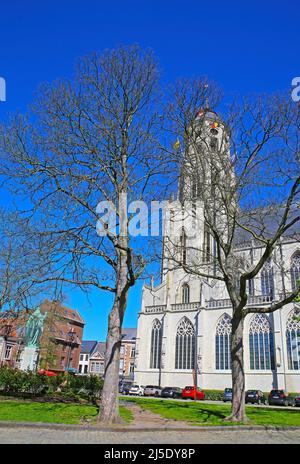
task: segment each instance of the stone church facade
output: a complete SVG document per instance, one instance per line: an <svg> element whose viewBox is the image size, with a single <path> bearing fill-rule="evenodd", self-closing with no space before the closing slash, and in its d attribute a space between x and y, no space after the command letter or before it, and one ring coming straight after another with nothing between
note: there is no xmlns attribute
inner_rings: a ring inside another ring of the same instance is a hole
<svg viewBox="0 0 300 464"><path fill-rule="evenodd" d="M181 387L192 385L195 371L198 386L205 389L215 389L220 390L231 386L230 353L231 321L232 311L231 304L224 282L211 278L198 277L185 273L181 266L174 266L170 260L170 244L179 241L185 254L184 259L189 260L189 249L201 250L206 249L213 253L214 244L201 217L201 197L196 200L198 212L200 209L199 222L195 227L195 218L185 209L185 202L174 202L166 209L164 221L165 235L163 250L162 278L159 284L143 284L142 303L138 319L136 350L135 382L144 385L176 386ZM244 328L244 357L246 380L246 389L257 389L268 391L274 388L285 389L290 392L300 392L300 324L295 316L299 310L300 304L295 302L287 305L280 310L270 314L249 314L246 318ZM300 246L297 231L283 238L277 246L270 261L266 263L259 275L248 284L248 306L267 308L272 302L279 301L296 287L300 274ZM235 244L236 254L248 259L251 264L255 264L263 252L262 245L244 236ZM216 113L207 110L204 115L208 125L219 119ZM186 177L184 184L180 189L193 189ZM214 134L223 130L221 123ZM196 234L187 235L190 230L197 230Z"/></svg>

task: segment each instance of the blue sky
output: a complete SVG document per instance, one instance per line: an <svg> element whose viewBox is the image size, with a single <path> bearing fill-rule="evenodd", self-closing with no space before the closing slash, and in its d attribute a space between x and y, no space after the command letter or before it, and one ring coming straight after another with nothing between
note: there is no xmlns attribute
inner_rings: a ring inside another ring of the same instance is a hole
<svg viewBox="0 0 300 464"><path fill-rule="evenodd" d="M171 81L179 77L205 75L219 83L226 95L270 92L289 88L293 77L300 75L300 46L299 29L300 7L299 0L270 0L245 2L241 1L163 0L142 1L132 0L121 1L81 0L25 0L15 0L11 2L0 2L0 76L7 80L7 102L0 104L0 120L6 119L8 112L23 111L32 100L37 86L42 82L70 76L77 57L95 50L100 50L122 44L138 43L145 47L151 47L159 58L164 80ZM92 294L89 302L78 291L68 295L68 304L79 309L86 321L85 338L105 339L110 298L104 294ZM135 326L140 303L140 285L131 293L125 322L125 326Z"/></svg>

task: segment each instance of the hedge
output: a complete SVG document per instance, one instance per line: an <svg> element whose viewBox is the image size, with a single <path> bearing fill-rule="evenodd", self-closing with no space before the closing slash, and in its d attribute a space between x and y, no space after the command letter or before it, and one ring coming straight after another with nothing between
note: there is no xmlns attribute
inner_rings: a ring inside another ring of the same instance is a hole
<svg viewBox="0 0 300 464"><path fill-rule="evenodd" d="M41 397L43 396L78 400L82 399L93 402L100 397L103 384L103 381L99 377L91 375L87 376L76 376L69 374L59 374L56 376L50 377L27 371L23 371L16 369L12 369L8 367L0 367L0 394L7 396L26 397Z"/></svg>
<svg viewBox="0 0 300 464"><path fill-rule="evenodd" d="M224 391L222 390L210 390L204 389L203 391L205 394L205 398L206 400L217 401L223 401L223 397Z"/></svg>

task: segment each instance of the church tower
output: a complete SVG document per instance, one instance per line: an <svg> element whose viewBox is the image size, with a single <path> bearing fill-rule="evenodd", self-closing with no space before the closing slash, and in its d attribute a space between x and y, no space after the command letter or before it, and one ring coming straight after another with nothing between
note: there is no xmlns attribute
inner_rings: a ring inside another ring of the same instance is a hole
<svg viewBox="0 0 300 464"><path fill-rule="evenodd" d="M229 140L230 136L228 129L217 113L208 108L199 111L196 115L194 120L190 126L185 142L185 150L183 157L179 183L179 199L181 203L188 201L204 200L209 195L213 194L216 183L220 183L218 176L226 177L229 173L231 163L230 160L230 144Z"/></svg>
<svg viewBox="0 0 300 464"><path fill-rule="evenodd" d="M230 145L229 130L216 112L207 108L199 111L189 128L186 138L179 181L178 201L170 205L165 216L165 226L163 260L163 274L169 274L171 269L179 269L181 265L187 264L195 266L212 264L212 272L216 272L215 245L211 232L212 227L218 227L221 231L226 230L227 222L227 207L224 203L224 194L232 202L231 195L234 191L233 185L234 177L230 153Z"/></svg>

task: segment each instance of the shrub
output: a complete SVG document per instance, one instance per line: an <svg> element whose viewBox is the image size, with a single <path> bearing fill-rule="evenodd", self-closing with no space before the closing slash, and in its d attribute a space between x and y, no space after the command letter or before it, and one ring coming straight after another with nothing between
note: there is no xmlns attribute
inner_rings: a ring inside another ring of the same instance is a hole
<svg viewBox="0 0 300 464"><path fill-rule="evenodd" d="M27 396L31 397L40 396L45 396L62 397L68 399L74 398L76 401L82 398L93 402L100 397L103 384L103 380L95 376L76 376L69 374L58 374L57 376L49 377L45 375L41 375L28 371L27 372L3 366L0 370L0 393L5 395L18 396Z"/></svg>
<svg viewBox="0 0 300 464"><path fill-rule="evenodd" d="M203 391L205 394L205 399L213 401L223 401L223 390L203 390Z"/></svg>

